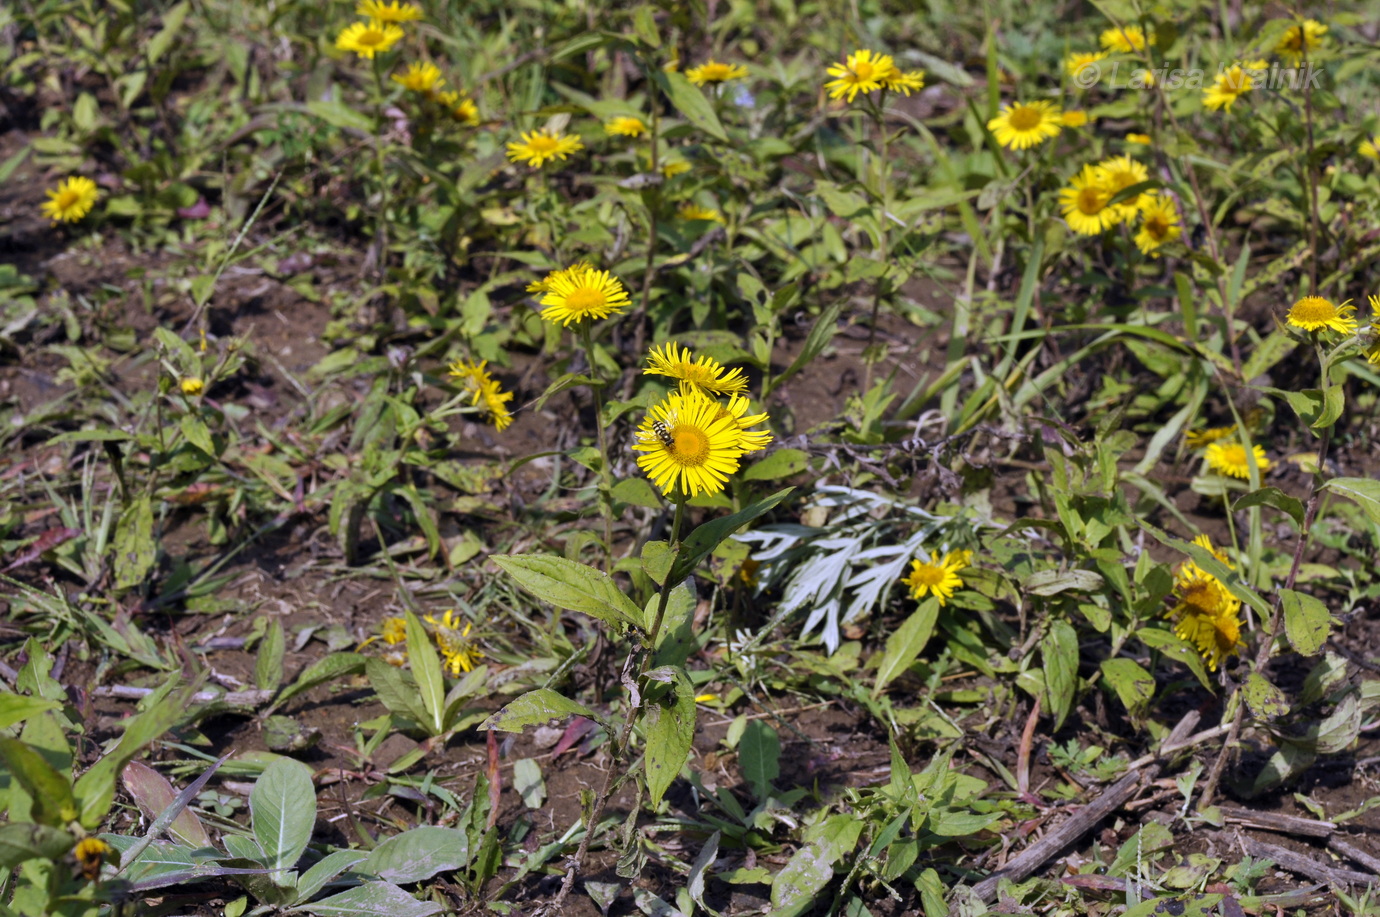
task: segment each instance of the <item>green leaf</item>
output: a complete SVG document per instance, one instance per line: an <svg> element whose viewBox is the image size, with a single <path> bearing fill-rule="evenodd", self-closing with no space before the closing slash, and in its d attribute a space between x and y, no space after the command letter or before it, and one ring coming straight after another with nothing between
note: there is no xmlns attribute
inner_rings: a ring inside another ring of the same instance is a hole
<svg viewBox="0 0 1380 917"><path fill-rule="evenodd" d="M1094 592L1100 590L1104 585L1103 577L1092 571L1081 569L1060 570L1046 569L1032 574L1021 583L1023 590L1035 595L1048 596L1071 590Z"/></svg>
<svg viewBox="0 0 1380 917"><path fill-rule="evenodd" d="M1380 480L1361 478L1341 477L1329 480L1322 485L1322 489L1330 489L1356 502L1371 521L1380 525Z"/></svg>
<svg viewBox="0 0 1380 917"><path fill-rule="evenodd" d="M429 917L445 910L443 906L430 901L421 901L398 886L387 882L368 882L335 895L294 908L287 913L305 912L320 917Z"/></svg>
<svg viewBox="0 0 1380 917"><path fill-rule="evenodd" d="M425 710L415 679L403 670L389 664L380 658L371 656L366 659L364 668L370 685L382 703L395 714L414 720L420 726L428 721L429 713Z"/></svg>
<svg viewBox="0 0 1380 917"><path fill-rule="evenodd" d="M147 62L151 66L156 65L170 47L182 27L190 8L190 4L184 0L167 9L162 18L163 26L149 41L146 47Z"/></svg>
<svg viewBox="0 0 1380 917"><path fill-rule="evenodd" d="M1259 720L1275 719L1289 713L1289 706L1282 691L1258 673L1251 673L1242 688L1242 696L1252 716Z"/></svg>
<svg viewBox="0 0 1380 917"><path fill-rule="evenodd" d="M1134 660L1119 657L1101 661L1100 667L1107 682L1113 689L1129 713L1136 717L1143 712L1154 693L1155 678Z"/></svg>
<svg viewBox="0 0 1380 917"><path fill-rule="evenodd" d="M723 541L739 529L763 515L779 504L792 492L794 488L786 488L727 517L721 517L700 525L681 545L675 561L668 576L668 581L677 582L694 572L699 563L706 557Z"/></svg>
<svg viewBox="0 0 1380 917"><path fill-rule="evenodd" d="M651 580L659 586L664 585L674 559L674 554L668 542L657 540L647 542L643 547L641 555L641 563L643 570Z"/></svg>
<svg viewBox="0 0 1380 917"><path fill-rule="evenodd" d="M1055 716L1054 731L1058 731L1071 709L1078 681L1078 641L1076 632L1069 622L1060 620L1053 623L1041 641L1041 645L1045 674L1046 700L1049 712Z"/></svg>
<svg viewBox="0 0 1380 917"><path fill-rule="evenodd" d="M1270 757L1255 778L1247 792L1247 796L1253 796L1301 774L1312 766L1316 758L1314 749L1300 744L1283 743Z"/></svg>
<svg viewBox="0 0 1380 917"><path fill-rule="evenodd" d="M336 652L321 658L303 670L294 683L282 691L275 702L279 705L296 695L333 679L349 675L357 675L364 671L366 657L362 654L350 652Z"/></svg>
<svg viewBox="0 0 1380 917"><path fill-rule="evenodd" d="M144 493L132 501L121 514L115 530L113 564L117 589L123 590L143 584L154 565L157 553L157 546L153 538L153 511L150 497Z"/></svg>
<svg viewBox="0 0 1380 917"><path fill-rule="evenodd" d="M1340 417L1344 410L1345 400L1344 392L1341 386L1333 386L1327 389L1308 389L1298 392L1266 387L1261 387L1263 391L1285 399L1301 420L1314 429L1319 429L1330 426Z"/></svg>
<svg viewBox="0 0 1380 917"><path fill-rule="evenodd" d="M884 653L879 666L872 694L877 697L888 684L908 668L916 659L933 634L940 607L937 599L931 596L920 603L917 609L888 637Z"/></svg>
<svg viewBox="0 0 1380 917"><path fill-rule="evenodd" d="M149 821L156 822L170 810L179 806L178 792L166 778L151 767L140 762L132 761L125 766L121 776L124 786ZM209 847L211 840L197 815L183 804L174 816L168 819L168 830L175 838L191 848Z"/></svg>
<svg viewBox="0 0 1380 917"><path fill-rule="evenodd" d="M423 826L409 830L385 840L374 849L357 871L375 876L386 881L402 884L423 881L441 872L459 870L468 865L470 855L468 839L462 830L433 826Z"/></svg>
<svg viewBox="0 0 1380 917"><path fill-rule="evenodd" d="M1325 643L1330 633L1331 616L1325 604L1313 596L1287 589L1281 589L1280 593L1287 637L1294 650L1305 656L1316 655Z"/></svg>
<svg viewBox="0 0 1380 917"><path fill-rule="evenodd" d="M492 559L524 588L540 599L560 608L583 613L620 628L629 624L643 627L641 612L606 574L574 561L552 555L497 555Z"/></svg>
<svg viewBox="0 0 1380 917"><path fill-rule="evenodd" d="M663 502L649 483L644 478L629 478L618 482L612 489L611 494L614 501L659 510L664 506Z"/></svg>
<svg viewBox="0 0 1380 917"><path fill-rule="evenodd" d="M796 852L784 868L775 876L772 886L771 900L776 913L783 911L798 913L815 901L816 897L832 880L836 863L853 852L863 828L863 821L854 815L833 815L822 825L812 840Z"/></svg>
<svg viewBox="0 0 1380 917"><path fill-rule="evenodd" d="M676 668L671 689L661 700L650 702L643 712L643 725L646 747L644 758L647 784L653 808L659 804L665 792L679 774L688 757L693 740L696 718L695 691L684 668Z"/></svg>
<svg viewBox="0 0 1380 917"><path fill-rule="evenodd" d="M1289 515L1301 529L1304 522L1304 507L1301 501L1285 493L1277 487L1270 486L1261 488L1246 494L1234 502L1233 509L1240 510L1257 506L1268 505Z"/></svg>
<svg viewBox="0 0 1380 917"><path fill-rule="evenodd" d="M842 307L840 303L834 303L824 309L809 333L799 355L780 375L773 378L770 387L763 392L763 398L783 382L816 359L829 344L838 331L838 321Z"/></svg>
<svg viewBox="0 0 1380 917"><path fill-rule="evenodd" d="M305 104L306 111L333 126L344 129L351 129L368 134L374 134L374 125L371 119L350 106L338 101L312 101Z"/></svg>
<svg viewBox="0 0 1380 917"><path fill-rule="evenodd" d="M809 466L809 458L807 453L797 449L783 448L772 453L744 469L741 475L741 480L757 480L770 481L788 477L805 471Z"/></svg>
<svg viewBox="0 0 1380 917"><path fill-rule="evenodd" d="M275 690L282 681L285 652L285 639L281 622L276 618L271 620L259 646L255 666L255 683L261 690Z"/></svg>
<svg viewBox="0 0 1380 917"><path fill-rule="evenodd" d="M76 842L75 838L65 831L53 827L29 823L15 823L0 827L0 868L11 869L30 859L60 860L72 849Z"/></svg>
<svg viewBox="0 0 1380 917"><path fill-rule="evenodd" d="M286 870L290 872L273 872L270 877L279 886L292 887L297 877L291 872L310 840L316 817L316 796L309 769L299 762L288 758L278 758L267 767L255 783L249 801L253 834L264 854L266 866L271 870Z"/></svg>
<svg viewBox="0 0 1380 917"><path fill-rule="evenodd" d="M547 793L540 766L534 759L524 758L513 763L513 786L528 809L541 809Z"/></svg>
<svg viewBox="0 0 1380 917"><path fill-rule="evenodd" d="M703 92L692 84L681 72L667 72L655 67L651 72L652 79L679 112L695 126L719 140L727 144L728 138L711 104Z"/></svg>
<svg viewBox="0 0 1380 917"><path fill-rule="evenodd" d="M1212 686L1208 679L1202 660L1196 649L1169 631L1153 627L1146 627L1136 631L1136 636L1153 649L1160 651L1167 657L1181 662L1190 669L1204 687L1211 690Z"/></svg>
<svg viewBox="0 0 1380 917"><path fill-rule="evenodd" d="M592 710L549 689L541 688L522 695L491 716L480 725L478 729L518 732L527 726L543 724L550 720L573 715L585 716L596 721L600 719Z"/></svg>
<svg viewBox="0 0 1380 917"><path fill-rule="evenodd" d="M409 666L418 684L423 707L430 721L425 724L433 736L444 732L445 687L439 654L427 629L411 610L405 610L406 639Z"/></svg>
<svg viewBox="0 0 1380 917"><path fill-rule="evenodd" d="M56 701L6 692L0 692L0 728L4 728L23 721L43 711L61 709L61 704Z"/></svg>
<svg viewBox="0 0 1380 917"><path fill-rule="evenodd" d="M737 745L739 766L744 778L753 789L754 795L760 800L766 800L772 791L772 782L779 776L780 740L775 730L761 720L749 720Z"/></svg>
<svg viewBox="0 0 1380 917"><path fill-rule="evenodd" d="M12 778L32 798L33 816L37 821L55 827L65 824L73 819L77 813L77 805L70 780L55 769L38 750L15 738L0 738L0 757Z"/></svg>
<svg viewBox="0 0 1380 917"><path fill-rule="evenodd" d="M327 883L336 878L347 870L368 858L370 854L366 851L337 849L317 862L302 874L297 883L295 903L299 904L309 900L321 891Z"/></svg>

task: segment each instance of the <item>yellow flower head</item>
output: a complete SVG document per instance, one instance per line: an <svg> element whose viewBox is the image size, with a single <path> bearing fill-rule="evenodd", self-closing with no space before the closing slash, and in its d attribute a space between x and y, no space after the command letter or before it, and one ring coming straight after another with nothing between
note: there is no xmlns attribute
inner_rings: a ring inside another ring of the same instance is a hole
<svg viewBox="0 0 1380 917"><path fill-rule="evenodd" d="M1084 85L1082 78L1090 68L1094 68L1109 56L1107 52L1082 52L1071 54L1065 58L1064 65L1066 74L1080 86Z"/></svg>
<svg viewBox="0 0 1380 917"><path fill-rule="evenodd" d="M120 858L111 846L99 838L88 836L77 842L73 849L73 854L84 877L89 881L94 881L99 875L102 863L108 860L118 863Z"/></svg>
<svg viewBox="0 0 1380 917"><path fill-rule="evenodd" d="M193 376L189 376L181 379L179 383L179 387L182 393L190 397L195 397L201 395L205 389L204 382L201 378Z"/></svg>
<svg viewBox="0 0 1380 917"><path fill-rule="evenodd" d="M740 457L743 453L741 429L731 414L722 413L717 402L697 390L673 392L649 411L642 423L632 448L639 453L636 460L640 468L666 496L677 492L687 498L703 493L713 494L722 491L729 476L738 470Z"/></svg>
<svg viewBox="0 0 1380 917"><path fill-rule="evenodd" d="M525 162L533 168L541 168L546 162L558 159L563 161L571 154L584 148L578 137L561 133L552 133L543 128L535 131L521 133L521 140L507 143L507 157L514 162Z"/></svg>
<svg viewBox="0 0 1380 917"><path fill-rule="evenodd" d="M1212 85L1203 91L1203 104L1210 110L1230 109L1237 99L1254 88L1254 76L1267 68L1267 64L1264 60L1238 63L1217 74Z"/></svg>
<svg viewBox="0 0 1380 917"><path fill-rule="evenodd" d="M423 13L420 7L415 4L402 2L395 0L362 0L356 8L356 13L377 23L397 23L415 21L423 19Z"/></svg>
<svg viewBox="0 0 1380 917"><path fill-rule="evenodd" d="M373 59L376 53L385 52L404 37L402 29L392 22L372 20L366 22L355 22L345 28L339 35L335 44L338 50L356 53L360 58Z"/></svg>
<svg viewBox="0 0 1380 917"><path fill-rule="evenodd" d="M1147 35L1140 25L1125 25L1120 27L1114 27L1103 31L1100 36L1100 43L1103 48L1110 52L1126 54L1143 52L1149 42L1153 42L1155 37L1153 30Z"/></svg>
<svg viewBox="0 0 1380 917"><path fill-rule="evenodd" d="M550 272L541 281L534 281L526 286L526 292L533 293L545 293L550 291L552 283L559 278L568 276L593 269L593 265L587 261L579 261L566 268L558 269Z"/></svg>
<svg viewBox="0 0 1380 917"><path fill-rule="evenodd" d="M1127 155L1109 158L1098 164L1102 174L1104 185L1109 192L1113 196L1126 189L1146 181L1149 176L1146 166ZM1113 205L1118 221L1133 220L1147 194L1141 193Z"/></svg>
<svg viewBox="0 0 1380 917"><path fill-rule="evenodd" d="M1095 236L1118 222L1116 209L1108 206L1112 193L1107 186L1101 168L1086 163L1078 175L1072 178L1069 186L1058 193L1061 211L1070 228L1076 233Z"/></svg>
<svg viewBox="0 0 1380 917"><path fill-rule="evenodd" d="M673 159L663 163L660 168L662 174L664 178L669 179L691 171L691 165L684 160L677 159Z"/></svg>
<svg viewBox="0 0 1380 917"><path fill-rule="evenodd" d="M716 420L725 416L731 417L739 433L739 446L745 453L763 450L773 440L770 431L760 430L755 431L748 428L767 421L769 415L765 412L758 414L747 414L750 406L747 396L735 394L730 396L727 405L719 405Z"/></svg>
<svg viewBox="0 0 1380 917"><path fill-rule="evenodd" d="M484 655L470 635L472 627L471 622L465 622L463 630L459 628L460 620L453 610L447 610L440 620L431 615L425 616L425 621L432 625L438 648L444 660L444 667L453 676L472 671Z"/></svg>
<svg viewBox="0 0 1380 917"><path fill-rule="evenodd" d="M1089 117L1086 111L1080 110L1071 110L1063 112L1061 119L1062 126L1068 128L1078 128L1087 125L1089 121Z"/></svg>
<svg viewBox="0 0 1380 917"><path fill-rule="evenodd" d="M479 124L480 118L477 103L470 97L457 91L453 90L437 93L435 97L438 103L448 109L453 119L469 126L475 126Z"/></svg>
<svg viewBox="0 0 1380 917"><path fill-rule="evenodd" d="M702 206L690 201L686 201L679 205L677 215L682 220L695 220L724 223L724 218L718 210Z"/></svg>
<svg viewBox="0 0 1380 917"><path fill-rule="evenodd" d="M55 223L79 221L89 213L99 196L95 182L83 176L72 176L59 183L57 188L45 191L49 199L40 206L44 214Z"/></svg>
<svg viewBox="0 0 1380 917"><path fill-rule="evenodd" d="M1162 246L1178 239L1182 232L1179 213L1171 200L1148 191L1142 198L1140 227L1134 238L1135 243L1142 252L1153 257L1158 257L1158 249Z"/></svg>
<svg viewBox="0 0 1380 917"><path fill-rule="evenodd" d="M403 617L391 616L385 618L380 624L381 638L387 645L394 646L406 642L406 623Z"/></svg>
<svg viewBox="0 0 1380 917"><path fill-rule="evenodd" d="M845 98L850 105L859 93L869 93L883 87L884 81L890 79L893 71L898 71L891 56L874 54L871 50L861 49L847 57L845 64L833 64L827 70L828 75L836 78L824 84L832 99Z"/></svg>
<svg viewBox="0 0 1380 917"><path fill-rule="evenodd" d="M1145 145L1149 145L1152 141L1149 135L1141 133L1129 133L1125 135L1124 139L1128 144Z"/></svg>
<svg viewBox="0 0 1380 917"><path fill-rule="evenodd" d="M583 270L572 270L549 279L549 288L541 300L543 306L542 317L553 322L559 322L564 326L586 320L600 320L623 311L629 303L629 295L620 280L608 272L588 268Z"/></svg>
<svg viewBox="0 0 1380 917"><path fill-rule="evenodd" d="M1249 478L1249 461L1246 450L1240 443L1229 443L1217 442L1208 446L1205 455L1206 463L1211 470L1220 474L1244 480ZM1262 445L1257 444L1252 447L1251 455L1259 472L1263 474L1271 468L1271 463L1266 456Z"/></svg>
<svg viewBox="0 0 1380 917"><path fill-rule="evenodd" d="M1216 671L1223 660L1239 651L1241 628L1239 616L1240 603L1215 577L1205 576L1178 583L1175 594L1178 602L1170 614L1177 618L1175 634L1196 648L1210 671Z"/></svg>
<svg viewBox="0 0 1380 917"><path fill-rule="evenodd" d="M512 415L507 405L515 396L510 392L503 392L501 386L486 370L487 360L476 363L463 360L453 363L449 368L448 375L459 380L466 391L471 394L471 406L481 406L497 430L501 432L512 424Z"/></svg>
<svg viewBox="0 0 1380 917"><path fill-rule="evenodd" d="M686 71L686 76L694 85L701 86L711 83L719 83L747 77L750 73L745 66L716 62L712 58L703 64Z"/></svg>
<svg viewBox="0 0 1380 917"><path fill-rule="evenodd" d="M1176 584L1185 585L1195 580L1205 578L1211 578L1212 575L1203 570L1193 559L1189 558L1182 563L1176 572ZM1234 565L1225 552L1214 547L1209 537L1205 534L1199 534L1192 540L1194 544L1207 550L1219 561L1230 569L1234 569Z"/></svg>
<svg viewBox="0 0 1380 917"><path fill-rule="evenodd" d="M964 583L957 573L971 564L972 551L961 550L947 553L941 560L936 561L933 557L929 561L913 560L911 572L901 581L910 587L912 599L919 600L932 593L942 607Z"/></svg>
<svg viewBox="0 0 1380 917"><path fill-rule="evenodd" d="M1380 161L1380 134L1375 136L1361 141L1358 147L1359 154L1364 157L1376 161Z"/></svg>
<svg viewBox="0 0 1380 917"><path fill-rule="evenodd" d="M881 80L882 88L892 91L901 93L908 98L912 92L921 90L924 86L925 71L919 70L904 72L893 65L891 69Z"/></svg>
<svg viewBox="0 0 1380 917"><path fill-rule="evenodd" d="M412 62L402 74L395 73L390 78L410 91L431 95L435 93L445 82L439 69L433 64L426 62Z"/></svg>
<svg viewBox="0 0 1380 917"><path fill-rule="evenodd" d="M1293 303L1287 314L1287 324L1305 331L1313 332L1326 328L1348 335L1356 334L1357 322L1354 316L1355 308L1348 301L1336 307L1327 298L1316 296L1306 296Z"/></svg>
<svg viewBox="0 0 1380 917"><path fill-rule="evenodd" d="M719 395L741 394L747 392L747 380L742 370L738 368L727 370L718 362L707 356L694 357L689 348L683 348L674 342L669 342L660 348L652 347L649 352L647 368L643 370L643 375L660 375L679 380L682 390L692 389Z"/></svg>
<svg viewBox="0 0 1380 917"><path fill-rule="evenodd" d="M1004 106L1000 113L986 124L999 144L1007 148L1020 150L1030 148L1058 135L1062 122L1062 111L1053 103L1045 100L1028 103L1015 103Z"/></svg>
<svg viewBox="0 0 1380 917"><path fill-rule="evenodd" d="M1185 435L1186 443L1191 449L1200 450L1215 442L1234 436L1238 428L1234 425L1206 429L1199 431L1191 431Z"/></svg>
<svg viewBox="0 0 1380 917"><path fill-rule="evenodd" d="M1313 19L1307 19L1288 28L1275 47L1275 53L1293 67L1297 67L1303 62L1305 55L1310 59L1314 57L1314 52L1321 48L1328 27Z"/></svg>
<svg viewBox="0 0 1380 917"><path fill-rule="evenodd" d="M605 134L611 136L624 136L636 138L646 133L647 127L640 118L628 116L620 116L612 119L604 124Z"/></svg>

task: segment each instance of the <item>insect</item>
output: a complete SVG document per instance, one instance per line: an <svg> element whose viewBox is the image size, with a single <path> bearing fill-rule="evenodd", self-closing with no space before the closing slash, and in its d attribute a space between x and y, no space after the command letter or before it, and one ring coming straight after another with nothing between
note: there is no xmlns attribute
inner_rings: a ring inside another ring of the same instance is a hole
<svg viewBox="0 0 1380 917"><path fill-rule="evenodd" d="M652 430L661 443L669 449L674 445L674 440L665 422L658 420L654 420L651 425Z"/></svg>

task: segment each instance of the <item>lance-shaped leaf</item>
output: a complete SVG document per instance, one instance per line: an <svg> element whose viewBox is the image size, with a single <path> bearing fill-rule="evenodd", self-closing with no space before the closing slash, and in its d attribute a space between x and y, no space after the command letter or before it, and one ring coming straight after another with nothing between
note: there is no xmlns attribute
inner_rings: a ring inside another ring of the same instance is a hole
<svg viewBox="0 0 1380 917"><path fill-rule="evenodd" d="M530 554L497 556L493 560L507 572L525 589L540 599L560 608L583 613L616 627L643 626L641 610L625 595L608 575L582 564L558 556Z"/></svg>

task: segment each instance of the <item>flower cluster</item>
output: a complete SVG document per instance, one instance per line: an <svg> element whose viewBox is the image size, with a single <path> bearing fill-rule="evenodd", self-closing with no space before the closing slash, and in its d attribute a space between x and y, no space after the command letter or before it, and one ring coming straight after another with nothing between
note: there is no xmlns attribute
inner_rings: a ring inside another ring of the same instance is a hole
<svg viewBox="0 0 1380 917"><path fill-rule="evenodd" d="M401 0L362 0L355 11L365 20L355 22L346 27L337 37L336 48L342 51L355 53L360 58L372 60L376 54L387 52L405 36L400 23L415 21L422 19L422 11L417 5Z"/></svg>
<svg viewBox="0 0 1380 917"><path fill-rule="evenodd" d="M478 363L463 360L453 363L449 368L448 375L459 380L461 385L472 396L471 405L481 407L497 431L502 431L512 424L512 415L506 404L515 396L510 392L503 392L501 386L486 370L487 360Z"/></svg>
<svg viewBox="0 0 1380 917"><path fill-rule="evenodd" d="M924 71L902 71L895 63L892 57L865 49L860 49L847 57L845 63L831 65L827 70L827 74L834 78L824 84L832 100L845 99L850 105L859 94L866 94L880 90L900 92L908 97L911 93L924 87Z"/></svg>
<svg viewBox="0 0 1380 917"><path fill-rule="evenodd" d="M391 79L410 92L415 93L446 110L455 121L471 126L478 125L480 120L477 103L463 90L441 90L446 82L439 69L431 63L413 62L402 72L393 74Z"/></svg>
<svg viewBox="0 0 1380 917"><path fill-rule="evenodd" d="M1241 642L1242 623L1239 616L1241 602L1214 576L1203 570L1196 562L1189 560L1180 565L1175 578L1174 596L1176 603L1169 614L1175 621L1175 634L1198 650L1209 670L1215 671L1224 659L1237 653ZM1212 552L1217 559L1229 567L1233 566L1224 553L1215 550L1206 534L1194 538L1194 543Z"/></svg>
<svg viewBox="0 0 1380 917"><path fill-rule="evenodd" d="M1126 194L1132 188L1149 180L1149 172L1145 166L1128 155L1121 155L1093 164L1087 164L1059 194L1061 211L1070 228L1078 234L1095 235L1121 223L1140 221L1134 240L1141 252L1154 256L1162 246L1178 239L1182 232L1179 213L1172 201L1149 190Z"/></svg>
<svg viewBox="0 0 1380 917"><path fill-rule="evenodd" d="M691 351L671 342L651 349L644 374L665 376L677 380L680 386L647 412L632 447L638 453L636 462L663 494L681 499L723 491L729 476L738 470L741 456L765 449L771 440L770 432L750 429L768 419L766 413L752 414L746 393L747 381L740 369L727 370L708 356L695 357Z"/></svg>

